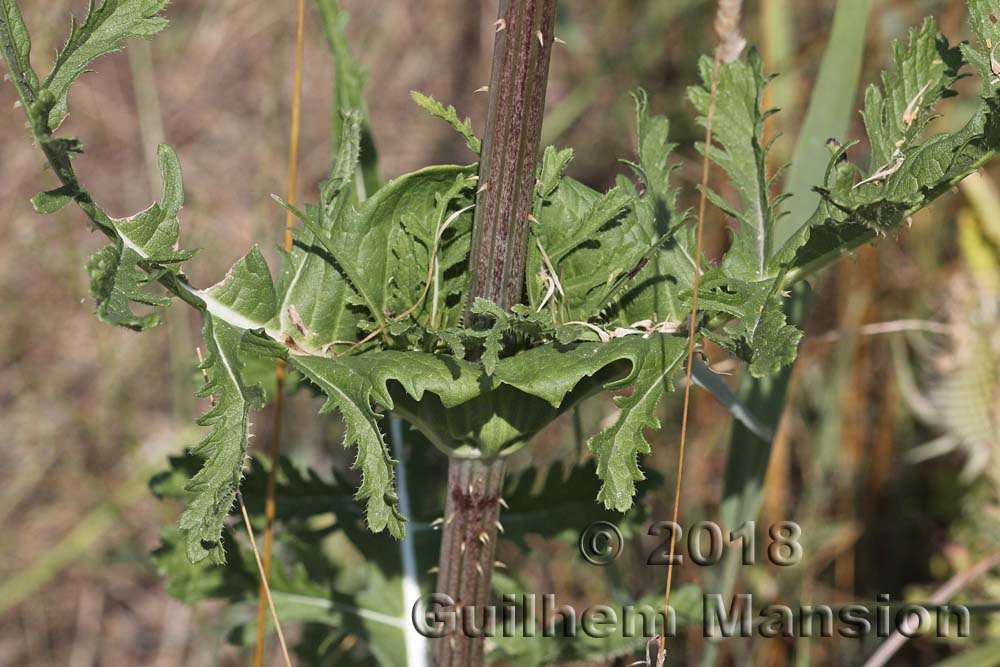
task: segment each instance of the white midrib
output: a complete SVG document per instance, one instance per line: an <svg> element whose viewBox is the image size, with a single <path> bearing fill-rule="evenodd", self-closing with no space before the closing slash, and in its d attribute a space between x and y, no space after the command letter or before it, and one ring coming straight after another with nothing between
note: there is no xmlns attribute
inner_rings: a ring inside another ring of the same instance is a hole
<svg viewBox="0 0 1000 667"><path fill-rule="evenodd" d="M677 365L679 364L684 355L677 355L677 358L665 369L663 373L659 375L655 382L650 385L649 389L642 394L636 405L644 403L666 377L672 373Z"/></svg>
<svg viewBox="0 0 1000 667"><path fill-rule="evenodd" d="M398 542L403 575L401 584L402 592L402 617L394 617L389 615L332 603L325 606L355 613L361 617L399 628L403 635L407 659L406 667L427 667L428 652L427 641L408 620L408 613L419 601L420 595L415 548L415 526L410 526L405 538ZM394 415L390 417L389 432L394 455L396 459L398 507L403 516L410 516L411 512L402 426L400 420ZM339 388L329 383L323 383L324 387L341 395L344 400L348 399ZM307 598L317 605L326 603L323 601Z"/></svg>
<svg viewBox="0 0 1000 667"><path fill-rule="evenodd" d="M401 629L404 639L407 662L405 667L427 667L427 641L407 620L407 611L417 604L420 596L414 543L415 531L411 529L399 545L403 573L402 588L402 598L403 616L397 617L382 613L298 594L273 592L273 597L309 606L352 614L364 619ZM267 327L265 323L251 320L211 296L208 290L198 290L183 280L178 280L181 289L205 302L208 312L229 325L242 329L262 329L273 339L280 340L280 332ZM410 507L401 421L393 415L390 422L390 433L397 462L398 477L397 489L400 512L405 516L410 515ZM123 244L144 259L148 259L148 253L119 231ZM219 354L221 361L234 386L239 386L239 380L226 355ZM360 170L358 170L356 182L361 200L365 198ZM291 288L297 283L302 273L301 265L292 280ZM213 339L217 349L223 349L217 334L213 328Z"/></svg>
<svg viewBox="0 0 1000 667"><path fill-rule="evenodd" d="M219 319L237 328L245 330L254 330L263 329L268 336L277 341L281 340L280 332L267 326L264 322L255 321L248 318L212 297L207 290L197 290L181 281L182 288L205 302L208 312Z"/></svg>
<svg viewBox="0 0 1000 667"><path fill-rule="evenodd" d="M272 597L276 600L283 600L320 609L342 612L354 615L364 619L406 631L406 624L404 619L373 611L348 605L337 603L330 600L303 595L272 590Z"/></svg>
<svg viewBox="0 0 1000 667"><path fill-rule="evenodd" d="M758 253L758 275L763 278L765 273L766 257L766 235L764 213L764 207L766 204L766 194L758 192L759 196L755 206L755 216Z"/></svg>
<svg viewBox="0 0 1000 667"><path fill-rule="evenodd" d="M219 319L239 329L250 330L263 329L268 336L277 341L281 340L280 331L267 327L266 323L254 321L248 318L222 303L210 295L208 290L198 290L183 280L178 280L177 283L182 290L205 302L208 312ZM134 242L116 226L116 231L124 246L135 252L143 259L149 259L148 253Z"/></svg>
<svg viewBox="0 0 1000 667"><path fill-rule="evenodd" d="M406 613L418 604L420 596L415 549L415 531L412 526L403 540L399 542L399 546L403 572L402 589L403 617L401 625L404 637L407 660L406 667L426 667L428 651L426 638L418 632L412 624L406 622ZM397 489L399 509L404 516L411 516L402 425L398 417L391 415L389 424L390 435L397 464Z"/></svg>
<svg viewBox="0 0 1000 667"><path fill-rule="evenodd" d="M299 264L290 282L278 311L279 321L283 331L289 324L288 308L292 305L291 298L295 288L304 274L307 261L305 257ZM355 171L355 186L358 202L361 203L368 199L361 166L357 165Z"/></svg>
<svg viewBox="0 0 1000 667"><path fill-rule="evenodd" d="M224 348L219 338L215 327L211 327L213 342L217 351L217 358L222 364L234 387L238 388L242 386L239 378L235 371L230 364L228 355L223 352Z"/></svg>
<svg viewBox="0 0 1000 667"><path fill-rule="evenodd" d="M283 328L286 324L288 317L288 309L291 305L290 300L295 288L304 272L307 258L303 258L296 269L295 273L292 278L285 293L285 297L279 308L278 315Z"/></svg>

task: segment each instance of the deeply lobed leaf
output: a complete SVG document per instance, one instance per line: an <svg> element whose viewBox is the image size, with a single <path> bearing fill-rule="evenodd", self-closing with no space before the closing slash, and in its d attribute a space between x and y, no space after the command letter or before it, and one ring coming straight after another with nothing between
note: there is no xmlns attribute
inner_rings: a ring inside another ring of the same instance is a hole
<svg viewBox="0 0 1000 667"><path fill-rule="evenodd" d="M166 28L167 20L160 15L170 0L103 0L98 7L95 0L90 0L87 15L82 24L73 19L69 36L63 48L58 54L53 68L41 85L55 96L56 102L48 117L48 126L52 131L59 127L68 112L68 95L71 84L86 70L90 63L101 56L122 49L124 40L134 37L149 38Z"/></svg>
<svg viewBox="0 0 1000 667"><path fill-rule="evenodd" d="M413 400L421 400L427 391L440 397L446 407L458 405L478 395L480 388L474 366L428 354L386 351L359 356L329 359L316 357L292 356L289 361L324 393L328 400L322 411L339 410L346 426L344 446L357 445L358 451L353 467L362 472L362 482L355 498L366 501L368 526L376 533L386 529L395 537L401 539L404 533L404 520L397 507L397 497L394 487L394 462L378 424L381 417L372 409L374 404L390 410L395 406L387 383L396 381Z"/></svg>
<svg viewBox="0 0 1000 667"><path fill-rule="evenodd" d="M303 351L321 353L330 348L339 349L357 339L358 326L363 317L351 304L359 302L359 298L342 269L330 255L321 241L308 229L296 235L290 254L283 253L277 288L278 302L275 318L270 324L290 344ZM344 114L340 146L328 180L322 185L322 203L305 211L320 232L328 236L352 201L354 177L360 150L362 120L360 112L350 111Z"/></svg>
<svg viewBox="0 0 1000 667"><path fill-rule="evenodd" d="M778 254L797 273L807 273L871 239L894 228L995 155L1000 143L1000 100L996 97L1000 82L992 70L991 58L997 34L997 13L991 3L974 0L968 3L973 27L981 41L978 46L962 44L961 55L979 69L983 100L967 124L956 133L934 135L922 141L920 131L933 116L932 103L951 94L948 87L958 76L961 65L957 53L937 31L929 19L920 30L912 33L906 46L896 45L897 73L883 77L885 89L869 89L869 99L875 102L865 116L874 149L868 177L856 183L859 170L846 161L846 147L831 159L825 183L817 189L824 198L811 218ZM887 163L879 163L888 149L892 159Z"/></svg>
<svg viewBox="0 0 1000 667"><path fill-rule="evenodd" d="M614 403L622 410L614 424L591 439L587 444L598 462L598 474L603 483L596 499L609 508L625 511L631 507L635 491L635 483L644 478L638 466L638 456L650 453L650 446L643 431L647 428L658 429L661 425L654 411L662 395L673 389L672 379L682 369L687 350L686 340L682 337L658 335L650 339L651 343L633 370L632 391L630 395L617 397Z"/></svg>
<svg viewBox="0 0 1000 667"><path fill-rule="evenodd" d="M620 177L617 184L629 191L635 201L636 225L641 245L652 250L642 257L648 257L648 264L630 270L638 270L633 278L624 283L619 300L619 323L626 326L647 319L657 322L681 323L689 316L690 304L680 295L693 284L693 278L701 260L696 257L695 228L686 223L687 215L677 209L678 191L670 185L670 178L676 166L669 163L669 157L676 145L669 142L669 121L664 117L649 114L647 94L641 89L634 94L637 137L637 162L627 162L638 178L643 191L641 196L632 183Z"/></svg>
<svg viewBox="0 0 1000 667"><path fill-rule="evenodd" d="M767 148L764 137L764 122L772 112L762 109L764 90L769 78L764 76L760 57L754 49L745 58L719 66L712 131L714 144L710 152L711 159L725 171L732 186L739 194L741 209L734 209L715 191L708 192L710 199L726 213L739 221L741 228L733 233L732 243L720 266L726 275L742 280L760 280L773 275L768 266L771 250L772 230L778 211L779 198L771 198L767 168ZM714 61L704 56L699 63L703 85L689 89L689 97L701 116L698 121L706 125L709 110Z"/></svg>
<svg viewBox="0 0 1000 667"><path fill-rule="evenodd" d="M134 302L154 306L168 306L170 299L149 293L147 286L165 272L177 274L181 263L193 256L193 252L178 250L179 223L177 216L183 202L182 176L176 154L169 146L161 145L157 151L163 183L163 192L160 202L129 218L110 220L110 224L117 235L117 239L93 256L88 263L87 269L91 279L90 290L97 304L97 316L102 321L141 331L160 323L160 316L155 312L140 316L133 313L130 303ZM69 196L57 190L35 198L36 209L47 211L57 210Z"/></svg>
<svg viewBox="0 0 1000 667"><path fill-rule="evenodd" d="M572 156L572 151L547 148L541 162L533 214L538 223L531 228L536 242L529 247L527 281L529 304L538 309L544 302L557 322L609 319L626 325L639 320L679 321L682 309L675 294L693 275L693 238L675 211L676 195L667 182L673 169L666 160L674 146L667 141L668 122L665 118L649 115L646 94L640 90L635 94L638 143L638 162L627 162L640 181L642 191L622 176L608 193L601 194L564 175Z"/></svg>
<svg viewBox="0 0 1000 667"><path fill-rule="evenodd" d="M191 454L205 460L202 467L185 488L194 494L181 517L180 528L184 535L187 558L194 564L209 557L215 563L226 562L220 535L241 482L249 435L249 409L260 406L263 397L258 387L247 387L240 375L241 364L238 353L242 331L212 315L205 315L204 336L207 355L201 366L208 378L198 395L211 398L212 406L198 421L199 425L212 427L209 435L191 450Z"/></svg>
<svg viewBox="0 0 1000 667"><path fill-rule="evenodd" d="M882 88L871 84L866 92L863 114L871 152L871 163L868 176L890 167L900 152L910 147L933 118L931 109L942 98L954 94L950 87L959 77L958 71L963 64L960 49L949 47L946 39L938 34L935 20L929 16L920 28L910 32L908 43L897 42L893 44L895 70L882 74Z"/></svg>
<svg viewBox="0 0 1000 667"><path fill-rule="evenodd" d="M782 307L781 277L753 282L736 281L729 278L706 275L698 302L709 312L724 313L736 318L736 322L717 331L709 331L705 334L715 342L735 355L750 361L749 370L754 377L760 378L777 372L781 367L791 364L795 359L798 345L803 335L802 331L787 323Z"/></svg>
<svg viewBox="0 0 1000 667"><path fill-rule="evenodd" d="M741 209L732 208L716 191L705 193L719 208L740 221L740 229L734 232L732 243L718 270L703 278L699 295L699 308L707 313L736 318L737 322L720 331L707 333L716 343L749 362L749 370L756 378L768 375L794 360L802 333L787 323L782 308L783 267L773 257L773 236L781 197L771 196L772 180L767 173L768 146L764 137L765 120L774 112L762 109L765 88L769 80L763 73L761 60L754 49L742 60L719 64L713 123L713 145L710 152L711 160L722 167L740 196ZM714 67L713 60L703 58L701 62L703 85L689 90L691 100L702 115L701 122L707 124Z"/></svg>
<svg viewBox="0 0 1000 667"><path fill-rule="evenodd" d="M481 140L476 136L472 127L471 120L467 117L464 121L459 119L456 109L451 104L446 108L440 102L433 98L415 91L411 91L411 96L415 103L433 116L445 121L465 139L467 145L472 152L478 155L481 150Z"/></svg>
<svg viewBox="0 0 1000 667"><path fill-rule="evenodd" d="M20 101L26 109L31 103L39 88L39 80L30 62L31 40L16 0L0 0L0 47L11 74L16 80L16 87Z"/></svg>

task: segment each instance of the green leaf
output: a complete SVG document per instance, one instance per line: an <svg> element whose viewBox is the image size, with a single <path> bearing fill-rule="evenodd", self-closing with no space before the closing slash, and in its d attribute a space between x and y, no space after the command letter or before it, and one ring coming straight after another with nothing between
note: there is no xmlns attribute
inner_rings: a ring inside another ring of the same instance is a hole
<svg viewBox="0 0 1000 667"><path fill-rule="evenodd" d="M869 17L874 0L838 0L832 26L817 76L810 95L808 107L795 144L795 148L784 191L791 196L786 205L788 216L774 222L774 248L780 248L805 224L819 202L819 195L811 190L818 183L822 182L829 157L824 146L829 137L845 137L856 112L855 102L869 26Z"/></svg>
<svg viewBox="0 0 1000 667"><path fill-rule="evenodd" d="M752 49L746 58L719 66L713 126L713 143L710 158L725 170L739 194L742 209L736 211L718 194L710 190L705 194L721 209L739 220L741 229L734 236L731 246L714 277L706 276L699 294L699 308L710 313L723 313L741 318L737 324L720 332L706 333L710 338L749 362L751 374L761 378L794 360L801 332L786 323L781 308L783 273L780 263L772 258L773 227L778 216L778 205L783 197L771 198L772 180L767 177L767 154L769 146L764 144L764 123L773 112L762 110L764 90L769 78L764 76L759 55ZM691 100L702 115L701 122L705 124L709 109L714 63L704 57L700 64L704 84L689 91Z"/></svg>
<svg viewBox="0 0 1000 667"><path fill-rule="evenodd" d="M282 501L275 505L275 516L277 520L290 522L333 512L345 516L360 517L361 512L353 498L354 490L350 482L335 473L332 480L325 480L316 470L308 469L303 472L287 458L281 457L276 478L276 492ZM153 477L149 484L151 490L160 499L168 498L188 502L195 496L187 488L188 482L199 470L200 462L191 456L175 456L169 458L169 468ZM241 490L252 526L261 527L266 523L265 514L269 467L261 458L249 458Z"/></svg>
<svg viewBox="0 0 1000 667"><path fill-rule="evenodd" d="M732 185L739 193L741 210L732 209L716 192L710 190L706 195L723 211L739 220L741 229L733 234L732 244L721 264L722 270L731 277L742 280L759 280L773 275L767 264L771 255L772 231L780 198L772 200L770 196L770 183L766 171L767 146L764 142L764 122L774 112L762 110L764 89L769 79L763 73L760 57L754 49L746 57L719 67L713 126L713 144L710 154L711 160L724 169ZM699 120L704 126L709 110L713 71L713 60L704 56L699 63L703 85L689 89L689 97L701 116Z"/></svg>
<svg viewBox="0 0 1000 667"><path fill-rule="evenodd" d="M633 371L633 388L630 395L617 397L615 401L621 412L614 424L591 439L587 445L598 460L598 476L604 481L597 498L606 507L624 511L631 507L636 481L644 479L638 465L638 456L651 452L644 433L645 428L659 429L660 423L655 413L656 405L663 394L673 389L672 379L683 366L687 346L684 337L656 335L646 341L647 345L642 357L636 359Z"/></svg>
<svg viewBox="0 0 1000 667"><path fill-rule="evenodd" d="M367 531L353 497L354 487L334 469L332 476L301 471L286 458L281 459L275 481L276 510L275 551L269 585L281 622L301 621L307 624L295 642L295 651L302 656L319 649L312 630L321 630L320 647L349 633L364 641L353 651L367 659L361 664L395 666L408 665L406 656L416 654L425 642L414 630L409 616L414 601L408 600L404 583L416 584L413 599L432 582L424 570L436 560L440 534L429 527L430 517L440 514L439 500L422 481L431 477L430 459L434 457L433 448L414 440L405 466L400 465L400 475L407 474L410 491L420 490L419 500L430 513L414 512L419 521L403 542ZM229 634L230 640L246 645L254 643L256 626L242 610L256 609L259 582L253 554L240 526L233 526L222 534L229 558L223 567L213 567L205 561L192 565L184 554L183 542L174 531L165 531L154 558L169 593L189 603L208 598L221 598L241 607L234 616L237 625ZM266 522L265 511L269 466L260 460L251 460L241 491L252 526L262 530ZM191 458L171 458L171 468L157 476L149 484L158 497L189 501L183 482L192 472ZM404 566L404 553L412 558L412 567ZM328 664L304 659L303 664Z"/></svg>
<svg viewBox="0 0 1000 667"><path fill-rule="evenodd" d="M619 187L614 187L594 201L575 224L566 226L560 230L554 229L552 225L540 226L538 236L551 262L557 267L565 257L576 248L594 238L602 227L614 221L631 207L633 199L626 189Z"/></svg>
<svg viewBox="0 0 1000 667"><path fill-rule="evenodd" d="M391 380L399 384L407 395L419 402L427 391L438 396L445 407L453 407L477 396L480 392L479 371L474 365L449 358L414 352L383 351L352 357L348 356L331 359L315 357L293 356L288 360L329 398L321 412L337 409L341 413L346 427L345 446L357 444L358 454L353 467L362 471L362 482L356 497L367 501L367 522L372 531L377 532L387 529L396 539L402 539L404 532L404 517L399 513L394 485L394 463L378 424L380 417L372 407L372 403L391 411L395 405L388 384Z"/></svg>
<svg viewBox="0 0 1000 667"><path fill-rule="evenodd" d="M31 203L35 211L40 214L51 214L57 212L63 208L68 202L72 200L76 193L74 189L63 186L55 189L39 193L32 198Z"/></svg>
<svg viewBox="0 0 1000 667"><path fill-rule="evenodd" d="M102 321L141 331L157 325L161 318L156 312L139 317L132 312L130 301L153 306L169 306L169 299L148 293L145 288L166 272L178 273L180 263L190 258L195 253L177 250L179 227L177 215L183 201L183 187L179 163L173 149L161 144L158 154L163 184L163 193L160 201L144 211L125 219L111 219L110 223L118 239L93 256L86 266L91 279L90 291L97 303L97 316ZM56 207L61 199L66 196L65 191L56 190L44 194L41 200L36 197L38 207Z"/></svg>
<svg viewBox="0 0 1000 667"><path fill-rule="evenodd" d="M962 52L966 59L978 69L982 84L983 97L987 99L994 98L1000 86L1000 77L993 66L997 55L997 44L1000 44L1000 15L995 4L989 0L968 0L968 6L970 17L970 22L979 42L979 49L967 43L961 44Z"/></svg>
<svg viewBox="0 0 1000 667"><path fill-rule="evenodd" d="M476 298L471 307L471 312L482 317L487 326L480 330L463 330L463 334L473 339L481 338L484 346L481 362L488 375L493 375L499 363L504 346L505 338L509 335L522 337L530 341L536 341L553 332L553 324L547 313L538 313L521 304L517 304L507 311L486 299Z"/></svg>
<svg viewBox="0 0 1000 667"><path fill-rule="evenodd" d="M934 18L928 17L919 30L911 30L908 43L894 42L895 72L882 74L882 88L871 84L866 91L863 115L871 149L871 160L868 176L891 167L899 154L911 146L926 126L934 117L930 110L943 97L955 94L949 88L958 78L958 70L963 64L959 48L949 48L946 38L939 36ZM874 189L879 187L873 183L867 188Z"/></svg>
<svg viewBox="0 0 1000 667"><path fill-rule="evenodd" d="M558 249L561 260L552 261L561 289L549 302L558 304L553 313L557 322L588 320L597 316L606 303L606 289L633 268L648 248L644 243L645 232L635 223L635 215L624 183L604 195L569 177L563 177L548 196L536 198L533 215L539 221L531 229L538 242L529 245L526 272L530 305L537 309L542 303L547 290L541 275L549 272L542 251L548 256L550 246ZM553 160L569 156L551 153ZM550 169L555 173L561 168L555 163ZM543 183L542 188L552 187Z"/></svg>
<svg viewBox="0 0 1000 667"><path fill-rule="evenodd" d="M226 567L219 567L206 558L192 564L186 551L184 533L175 527L169 527L161 530L161 544L150 556L160 578L164 578L164 588L171 597L190 605L205 599L218 598L234 601L242 599L246 591L252 590L256 583L253 571L249 569L249 563L245 563L241 552L232 548L232 540L224 532L220 542L220 549L229 551L231 555Z"/></svg>
<svg viewBox="0 0 1000 667"><path fill-rule="evenodd" d="M351 342L357 339L358 327L361 316L351 305L359 299L342 270L313 233L307 230L296 235L291 253L283 253L277 288L278 302L276 315L270 326L279 332L282 340L291 341L300 349L313 353L320 353L340 342ZM319 207L307 210L303 215L310 216L319 231L328 236L352 199L354 175L360 149L361 117L356 111L344 115L343 139L333 165L330 178L322 185L322 201Z"/></svg>
<svg viewBox="0 0 1000 667"><path fill-rule="evenodd" d="M358 64L349 46L346 34L349 20L349 13L340 9L337 0L315 0L323 19L324 32L333 57L333 103L331 109L331 150L335 154L340 150L349 131L346 114L353 111L360 113L361 122L359 162L351 168L359 176L353 180L353 201L362 202L381 187L377 154L364 95L365 73Z"/></svg>
<svg viewBox="0 0 1000 667"><path fill-rule="evenodd" d="M206 303L209 312L240 328L249 330L265 328L276 314L276 294L269 269L258 247L254 246L249 253L233 265L222 281L198 294Z"/></svg>
<svg viewBox="0 0 1000 667"><path fill-rule="evenodd" d="M458 176L470 174L472 167L438 166L423 169L400 177L388 183L357 209L347 206L328 236L304 213L275 198L295 214L317 238L348 278L379 328L387 328L388 324L386 313L391 310L392 283L399 265L387 250L395 245L399 234L404 234L403 216L431 217L439 194L448 192Z"/></svg>
<svg viewBox="0 0 1000 667"><path fill-rule="evenodd" d="M781 277L752 282L743 282L717 276L706 276L702 291L699 296L699 305L704 311L724 313L739 318L736 323L719 331L705 333L712 340L750 363L750 373L759 378L778 371L781 367L794 361L803 332L788 323L782 310Z"/></svg>
<svg viewBox="0 0 1000 667"><path fill-rule="evenodd" d="M595 521L602 520L615 522L624 535L629 536L645 530L649 516L648 509L639 504L624 517L616 511L594 506L594 500L601 485L594 460L590 459L584 463L576 464L557 461L545 469L533 466L515 474L508 474L503 495L510 508L503 511L501 519L504 530L504 539L512 541L524 549L530 549L528 536L557 537L577 546L582 531ZM641 497L643 493L655 492L663 479L652 470L648 479L640 485L636 495ZM553 516L559 516L561 521L552 521Z"/></svg>
<svg viewBox="0 0 1000 667"><path fill-rule="evenodd" d="M632 94L635 107L637 150L638 162L625 162L633 169L646 191L652 195L652 203L657 215L665 216L672 212L676 204L677 193L669 188L669 179L676 167L669 164L669 157L677 145L669 142L669 120L664 116L650 115L648 107L648 96L645 90L640 88Z"/></svg>
<svg viewBox="0 0 1000 667"><path fill-rule="evenodd" d="M576 402L603 389L612 390L633 386L631 395L619 397L615 401L621 412L616 422L588 443L597 460L598 475L603 483L597 497L606 507L625 512L631 505L636 481L644 478L638 467L638 455L650 452L643 429L660 427L653 410L661 395L672 388L672 378L682 368L687 346L685 337L657 334L647 338L636 335L617 338L605 343L550 344L525 351L500 361L494 374L495 379L528 394L542 399L555 408L565 410Z"/></svg>
<svg viewBox="0 0 1000 667"><path fill-rule="evenodd" d="M82 24L72 21L70 35L64 47L58 54L53 68L41 85L55 95L56 103L49 115L48 126L52 131L58 128L68 111L68 93L71 85L86 69L92 61L103 55L121 50L125 39L134 37L149 38L166 28L167 20L160 15L169 0L104 0L98 7L94 0L90 0L87 16Z"/></svg>
<svg viewBox="0 0 1000 667"><path fill-rule="evenodd" d="M574 157L574 152L572 148L557 149L553 146L548 146L544 151L539 168L538 182L535 192L535 196L543 200L549 199L558 187L560 182Z"/></svg>
<svg viewBox="0 0 1000 667"><path fill-rule="evenodd" d="M225 520L233 504L242 476L249 435L249 409L261 406L262 398L259 388L246 386L240 375L242 364L238 357L241 331L211 314L205 314L204 334L207 355L200 367L207 372L208 380L199 392L199 396L212 398L213 405L198 421L199 425L212 427L209 435L191 450L191 454L204 460L203 466L185 488L194 494L180 520L180 526L185 538L185 551L192 564L209 557L215 563L225 563L225 554L220 537Z"/></svg>
<svg viewBox="0 0 1000 667"><path fill-rule="evenodd" d="M955 50L936 34L933 23L927 21L919 31L912 32L906 46L895 44L897 72L883 77L884 89L869 89L866 106L866 123L877 151L867 172L872 175L857 184L841 176L851 165L844 163L844 152L833 156L825 181L818 190L824 199L806 226L790 239L780 253L786 258L793 256L791 276L805 275L866 242L893 229L994 156L1000 145L999 103L995 94L1000 85L990 67L990 50L985 41L978 48L962 44L962 54L980 69L983 101L965 126L956 133L934 135L921 142L920 132L933 117L930 103L951 95L950 88L961 65ZM970 3L973 27L986 40L997 30L991 19L990 3ZM891 164L878 162L890 150Z"/></svg>
<svg viewBox="0 0 1000 667"><path fill-rule="evenodd" d="M0 0L0 50L6 62L22 104L27 109L38 92L39 82L30 62L31 40L16 0Z"/></svg>
<svg viewBox="0 0 1000 667"><path fill-rule="evenodd" d="M170 268L176 274L179 270L179 264L191 258L195 252L178 250L179 228L178 214L184 202L184 195L181 169L176 153L170 146L163 144L158 147L158 159L163 186L163 193L160 200L144 211L128 218L111 220L125 246L133 250L146 262Z"/></svg>
<svg viewBox="0 0 1000 667"><path fill-rule="evenodd" d="M434 209L427 211L416 209L400 218L404 233L397 234L392 249L393 270L389 309L397 313L410 311L410 319L431 330L459 325L462 315L462 295L469 279L465 268L471 243L472 215L469 209L473 203L475 180L471 174L466 172L458 175L448 189L435 195ZM428 267L433 260L433 271Z"/></svg>
<svg viewBox="0 0 1000 667"><path fill-rule="evenodd" d="M566 344L554 343L530 349L501 360L494 375L496 379L525 393L542 399L554 407L562 406L566 398L585 378L593 377L598 386L613 389L626 387L634 381L649 349L659 347L661 338L673 338L657 335L647 339L640 336L627 336L604 343L596 342L583 342Z"/></svg>
<svg viewBox="0 0 1000 667"><path fill-rule="evenodd" d="M467 145L472 152L478 155L481 150L481 140L474 134L471 121L468 117L463 121L459 119L456 109L451 104L446 108L439 102L433 98L415 91L411 91L411 96L415 103L433 116L445 121L464 137Z"/></svg>
<svg viewBox="0 0 1000 667"><path fill-rule="evenodd" d="M98 319L104 322L140 331L157 326L161 320L159 314L155 312L140 316L132 313L131 302L155 306L169 306L169 299L143 291L150 281L150 276L138 268L141 257L133 250L118 243L108 245L90 258L86 267L90 278L90 292L97 304L96 312Z"/></svg>
<svg viewBox="0 0 1000 667"><path fill-rule="evenodd" d="M685 215L677 211L677 192L670 187L669 180L675 168L667 159L676 146L668 141L669 123L666 117L649 114L646 92L641 89L632 95L635 101L638 162L628 162L643 187L641 198L631 183L619 179L620 187L628 188L636 202L636 227L642 232L641 241L647 248L656 246L645 267L639 267L620 298L620 323L626 326L641 320L649 319L656 323L663 322L681 323L689 316L690 306L679 294L691 288L696 268L696 242L694 226L683 224Z"/></svg>

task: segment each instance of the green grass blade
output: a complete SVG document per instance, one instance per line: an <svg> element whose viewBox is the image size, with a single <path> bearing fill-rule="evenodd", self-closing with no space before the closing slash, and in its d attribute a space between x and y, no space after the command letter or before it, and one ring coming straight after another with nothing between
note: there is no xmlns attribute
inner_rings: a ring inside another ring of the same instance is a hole
<svg viewBox="0 0 1000 667"><path fill-rule="evenodd" d="M935 667L995 667L1000 665L1000 640L994 639L979 646L973 647L937 663Z"/></svg>
<svg viewBox="0 0 1000 667"><path fill-rule="evenodd" d="M720 508L720 523L726 531L735 531L743 522L756 519L763 499L763 485L771 455L772 441L761 439L740 421L735 421L733 428L725 473L723 497ZM753 378L747 371L741 382L739 396L748 411L764 426L775 432L784 409L789 383L794 366L786 366L776 374L760 379ZM721 594L724 601L730 599L739 570L741 554L740 550L730 549L724 557L721 571L712 590ZM784 306L788 321L798 325L803 322L809 299L809 289L801 283L793 288L792 296L786 300ZM716 663L718 642L708 641L702 657L701 667L710 667Z"/></svg>
<svg viewBox="0 0 1000 667"><path fill-rule="evenodd" d="M815 210L820 197L811 191L811 187L822 183L829 160L829 153L824 144L832 136L845 141L851 117L855 110L855 99L860 76L866 31L860 26L867 26L872 0L839 0L830 37L811 96L809 105L794 153L785 192L792 195L784 208L790 214L776 221L773 230L773 248L781 248Z"/></svg>

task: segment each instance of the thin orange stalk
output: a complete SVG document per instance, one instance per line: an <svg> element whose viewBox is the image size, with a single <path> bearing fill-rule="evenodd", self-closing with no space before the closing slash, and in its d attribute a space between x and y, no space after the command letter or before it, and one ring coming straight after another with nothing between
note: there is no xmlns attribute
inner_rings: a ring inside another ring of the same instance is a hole
<svg viewBox="0 0 1000 667"><path fill-rule="evenodd" d="M682 420L672 517L673 525L678 523L685 456L694 352L697 338L696 322L698 306L698 293L701 275L700 267L696 267L692 287L693 291L689 330L686 377L682 414ZM696 258L699 263L703 253L703 232L707 201L707 191L710 173L710 152L712 143L712 129L719 71L721 60L721 50L717 50L714 62L709 105L706 121L705 146L703 158L701 188L697 221L696 244ZM677 536L673 535L670 542L664 602L664 624L669 614ZM657 667L662 667L665 661L666 626L659 640Z"/></svg>
<svg viewBox="0 0 1000 667"><path fill-rule="evenodd" d="M731 62L738 58L746 43L739 31L742 0L718 0L714 27L718 42L715 53L708 110L706 115L704 149L696 237L696 260L699 264L694 271L692 305L690 318L686 376L672 520L674 525L678 525L692 381L693 359L697 337L696 322L700 281L700 262L703 251L703 232L707 201L707 192L710 174L710 154L712 146L712 132L720 68L722 61ZM667 577L664 599L664 625L669 617L669 607L673 578L674 560L677 536L671 538L667 571ZM665 660L666 627L663 628L658 649L657 667L662 667Z"/></svg>
<svg viewBox="0 0 1000 667"><path fill-rule="evenodd" d="M241 493L237 492L237 497L244 523L255 558L258 571L261 576L261 583L263 590L262 598L269 607L276 630L282 654L286 667L292 667L284 635L270 591L267 580L253 533L253 529Z"/></svg>
<svg viewBox="0 0 1000 667"><path fill-rule="evenodd" d="M265 515L266 520L261 567L261 583L258 594L257 632L254 656L254 667L263 667L266 620L269 598L267 586L271 563L273 540L273 525L276 513L276 479L280 452L285 364L279 358L276 362L276 383L271 443L269 449L270 466L266 490ZM302 78L304 42L305 0L298 0L292 106L288 163L287 201L294 206L296 200L297 172L301 111ZM284 242L284 248L287 253L292 251L294 217L291 211L286 211Z"/></svg>

